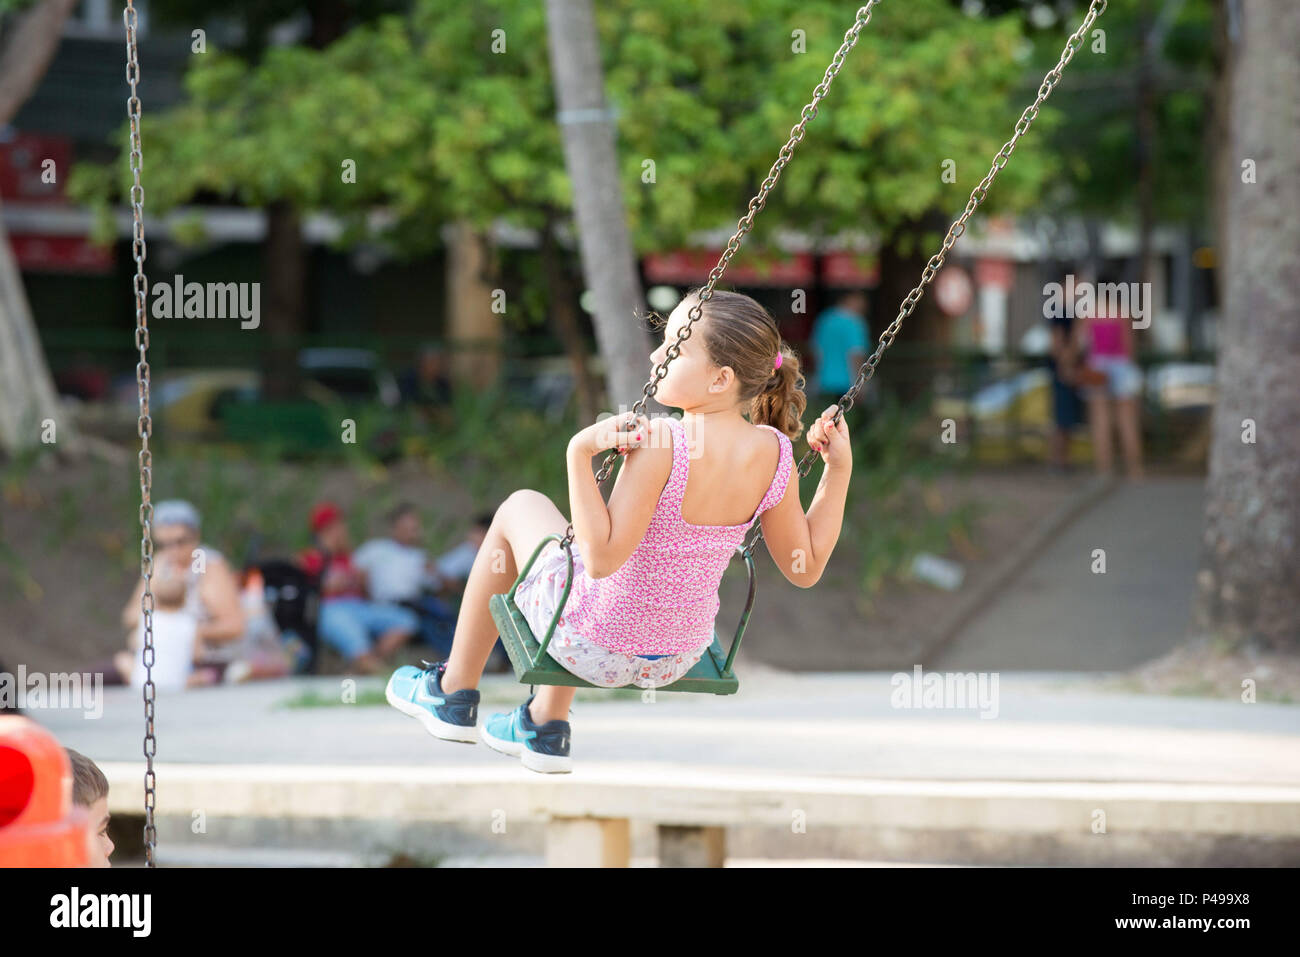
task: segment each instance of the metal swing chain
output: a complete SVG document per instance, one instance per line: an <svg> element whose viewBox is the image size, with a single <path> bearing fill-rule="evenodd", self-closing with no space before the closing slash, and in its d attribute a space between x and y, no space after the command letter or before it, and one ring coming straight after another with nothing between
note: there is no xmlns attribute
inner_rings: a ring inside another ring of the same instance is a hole
<svg viewBox="0 0 1300 957"><path fill-rule="evenodd" d="M657 368L632 408L632 416L643 414L648 399L657 393L658 384L666 375L670 362L680 354L680 347L691 336L694 323L701 317L703 303L708 301L716 284L741 245L744 236L751 230L756 214L765 207L767 195L775 185L792 156L795 147L804 137L807 124L817 115L817 105L826 96L846 57L856 44L863 28L869 23L873 8L882 0L870 0L857 10L854 25L846 32L842 43L834 55L821 82L815 87L811 101L802 109L800 122L792 128L791 133L755 197L750 201L747 214L738 222L738 229L728 241L720 260L711 272L706 286L700 291L697 302L688 313L688 319L679 332L676 342L666 350L666 358ZM619 456L618 451L610 451L595 478L598 486L606 480ZM576 535L571 521L558 547L568 549Z"/></svg>
<svg viewBox="0 0 1300 957"><path fill-rule="evenodd" d="M151 674L154 662L153 621L154 602L151 587L153 558L151 485L152 465L149 441L152 430L150 410L150 370L147 358L149 339L147 321L147 281L144 270L146 251L143 221L144 192L141 184L142 152L140 131L141 103L136 92L139 75L137 52L137 16L132 0L126 0L124 19L127 42L126 78L131 91L126 104L130 130L130 163L133 179L130 194L133 220L132 251L136 269L133 279L136 319L135 342L140 355L136 370L139 406L138 432L141 442L139 455L141 548L141 573L144 585L141 600L141 611L144 628L142 658L145 670L143 693L145 720L143 751L146 761L144 785L145 803L144 847L147 867L155 867L156 830L154 820L156 779L153 764L156 747L154 731L155 689Z"/></svg>
<svg viewBox="0 0 1300 957"><path fill-rule="evenodd" d="M985 198L998 172L1005 166L1019 139L1027 132L1043 104L1062 77L1062 72L1084 42L1084 37L1094 22L1106 9L1109 0L1092 0L1087 14L1078 28L1067 40L1057 64L1046 74L1033 103L1025 109L1014 128L1014 134L997 153L987 174L973 190L962 214L951 225L938 253L931 257L923 271L921 281L904 298L895 319L879 338L877 347L861 366L854 383L838 402L832 426L839 422L845 412L853 406L857 393L873 375L880 360L924 294L926 288L944 264L946 256L957 240L965 231L967 221ZM821 453L810 448L799 463L799 477L805 477ZM749 556L763 536L761 524L751 541L741 549L742 555Z"/></svg>

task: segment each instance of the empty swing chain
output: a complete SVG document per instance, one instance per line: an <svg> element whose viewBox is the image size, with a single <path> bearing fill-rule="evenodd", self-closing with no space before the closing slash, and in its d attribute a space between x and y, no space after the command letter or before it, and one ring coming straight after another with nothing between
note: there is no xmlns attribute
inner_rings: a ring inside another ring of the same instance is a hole
<svg viewBox="0 0 1300 957"><path fill-rule="evenodd" d="M804 137L807 124L817 115L817 105L827 94L847 55L857 43L860 33L870 20L873 8L882 0L870 0L857 10L854 25L844 34L844 40L834 55L821 82L815 87L811 101L802 109L800 122L793 127L789 139L783 146L756 196L750 201L747 214L739 221L737 230L728 241L720 259L711 272L706 286L700 291L696 304L692 307L675 343L666 350L666 358L655 370L632 409L634 417L644 412L647 400L657 392L658 384L666 376L669 363L680 354L680 347L692 335L692 327L702 314L702 306L711 296L715 286L741 245L744 236L751 230L756 214L765 207L767 195L776 184L782 172L791 159L795 147ZM608 477L620 454L610 451L596 476L596 482L599 487ZM574 525L570 522L559 547L567 549L575 538Z"/></svg>
<svg viewBox="0 0 1300 957"><path fill-rule="evenodd" d="M1027 132L1043 104L1062 77L1062 72L1084 42L1084 37L1094 22L1106 9L1109 0L1092 0L1087 14L1078 28L1067 40L1057 64L1046 74L1033 103L1025 109L1014 128L1014 134L997 153L987 174L973 190L962 214L950 227L939 251L929 260L922 273L921 281L904 298L895 319L879 338L877 347L861 366L854 383L840 399L831 427L841 419L845 411L853 406L857 393L873 375L881 358L921 299L926 288L944 264L946 256L957 240L965 231L967 221L985 198L998 172L1005 166L1019 139ZM810 448L799 463L799 477L805 477L820 454ZM739 550L747 557L763 537L761 524L751 541Z"/></svg>
<svg viewBox="0 0 1300 957"><path fill-rule="evenodd" d="M137 54L136 15L132 0L126 0L124 19L127 41L126 79L130 88L127 109L130 131L130 163L133 179L130 194L133 220L132 249L136 270L133 280L136 318L135 341L140 356L136 369L139 407L138 432L141 442L139 455L141 548L141 573L144 585L141 600L143 628L142 659L145 670L143 693L145 720L143 752L146 758L144 847L147 867L155 867L156 830L154 820L156 779L152 762L157 749L154 732L155 692L152 671L154 662L152 572L153 561L151 484L152 466L149 444L152 428L150 409L150 370L147 358L149 339L147 320L147 281L144 271L146 248L143 221L144 192L141 184L142 152L140 130L141 104L136 92L139 75Z"/></svg>

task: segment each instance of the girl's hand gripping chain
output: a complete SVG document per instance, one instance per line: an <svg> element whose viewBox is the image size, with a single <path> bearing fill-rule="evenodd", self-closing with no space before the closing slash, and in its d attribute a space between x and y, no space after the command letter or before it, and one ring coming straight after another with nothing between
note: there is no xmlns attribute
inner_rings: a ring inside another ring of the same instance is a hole
<svg viewBox="0 0 1300 957"><path fill-rule="evenodd" d="M622 454L635 447L644 446L649 442L649 417L628 412L620 415L607 417L575 435L570 446L580 450L590 457L600 454L612 448Z"/></svg>
<svg viewBox="0 0 1300 957"><path fill-rule="evenodd" d="M807 439L810 447L820 452L826 468L838 471L852 469L852 450L846 423L843 416L833 428L830 424L838 405L830 405L808 430Z"/></svg>

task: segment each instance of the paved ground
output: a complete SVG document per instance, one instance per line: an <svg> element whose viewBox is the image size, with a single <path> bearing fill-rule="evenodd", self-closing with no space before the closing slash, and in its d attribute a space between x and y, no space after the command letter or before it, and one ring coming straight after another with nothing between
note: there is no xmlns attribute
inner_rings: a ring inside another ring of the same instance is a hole
<svg viewBox="0 0 1300 957"><path fill-rule="evenodd" d="M1087 780L1300 784L1300 706L1108 693L1087 676L1001 673L988 719L979 710L902 709L891 705L891 674L783 675L752 668L736 697L661 695L653 705L634 699L578 700L572 716L574 757L578 762L709 767L782 773L906 779ZM337 679L314 679L286 684L264 684L160 696L157 707L158 761L207 763L398 764L407 761L436 766L482 766L509 760L483 747L434 740L413 720L384 705L283 708L283 704L307 687L332 699L340 696ZM72 712L33 712L67 744L103 761L141 761L142 706L136 692L107 688L103 718L89 721ZM517 685L496 678L483 685L491 709L522 699Z"/></svg>
<svg viewBox="0 0 1300 957"><path fill-rule="evenodd" d="M1163 655L1182 641L1189 621L1203 516L1203 480L1198 478L1153 478L1141 483L1122 483L1072 523L928 664L937 669L979 670L1002 669L1094 672L1126 669ZM1093 572L1094 550L1105 550L1105 574Z"/></svg>

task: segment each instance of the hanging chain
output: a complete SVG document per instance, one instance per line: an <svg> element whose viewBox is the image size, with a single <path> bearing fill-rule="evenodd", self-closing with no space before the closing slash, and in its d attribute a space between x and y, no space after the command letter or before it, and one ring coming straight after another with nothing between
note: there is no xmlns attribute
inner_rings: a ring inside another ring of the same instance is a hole
<svg viewBox="0 0 1300 957"><path fill-rule="evenodd" d="M904 298L895 319L879 338L877 347L861 366L854 383L840 399L832 423L832 428L839 422L845 412L853 406L857 393L874 374L877 365L924 294L926 288L944 264L946 256L966 228L966 223L985 198L998 172L1005 166L1019 139L1027 132L1043 104L1062 77L1062 72L1084 43L1084 38L1093 23L1106 9L1109 0L1092 0L1087 14L1077 30L1067 40L1057 64L1046 74L1033 103L1026 108L1015 125L1013 135L997 153L988 172L972 192L962 214L950 227L939 251L929 260L922 273L921 281ZM820 454L811 448L799 462L799 477L805 477ZM751 541L740 550L747 557L763 537L761 524Z"/></svg>
<svg viewBox="0 0 1300 957"><path fill-rule="evenodd" d="M127 46L126 78L131 91L126 104L130 128L130 163L133 179L130 194L133 218L132 253L137 268L133 279L136 321L135 340L139 355L136 371L139 407L138 432L141 442L139 455L141 548L141 573L144 585L141 600L143 631L142 657L145 670L143 693L145 720L143 752L146 759L144 844L147 867L155 867L156 830L154 820L156 779L152 762L157 749L154 732L155 692L152 671L154 662L152 572L153 559L151 486L152 482L152 465L149 441L152 431L150 408L150 370L147 358L149 339L147 320L147 281L144 270L146 251L143 221L144 192L141 184L142 154L140 130L141 104L136 91L139 75L137 52L137 16L132 0L127 0L124 12Z"/></svg>
<svg viewBox="0 0 1300 957"><path fill-rule="evenodd" d="M632 416L643 414L649 398L656 394L659 382L666 377L669 363L679 356L681 347L692 334L692 326L701 317L703 304L711 297L715 286L741 245L744 236L751 230L756 214L764 208L768 194L775 185L792 156L795 146L804 138L806 126L817 114L817 105L827 94L847 55L857 43L860 33L870 21L872 10L881 0L870 0L857 10L854 24L846 33L821 82L815 87L811 101L802 109L800 122L793 127L791 133L755 197L750 201L747 214L739 221L737 230L728 241L719 261L710 274L706 285L701 291L678 335L676 342L667 349L665 360L656 367L654 374L644 387L642 395L632 407ZM610 451L595 478L598 486L606 480L619 456L618 451ZM559 547L566 548L575 540L574 524L569 523Z"/></svg>

